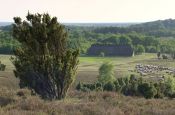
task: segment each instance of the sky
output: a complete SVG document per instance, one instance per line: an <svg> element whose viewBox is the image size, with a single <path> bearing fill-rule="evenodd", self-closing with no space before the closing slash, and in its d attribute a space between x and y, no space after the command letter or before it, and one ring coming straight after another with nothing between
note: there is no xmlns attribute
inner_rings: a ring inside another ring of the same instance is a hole
<svg viewBox="0 0 175 115"><path fill-rule="evenodd" d="M0 0L0 21L10 22L13 21L13 17L18 16L24 19L27 14L28 10L32 13L48 13L52 16L56 16L60 22L68 23L89 23L96 22L100 23L107 22L105 23L124 22L146 22L150 21L168 19L170 18L175 19L175 0Z"/></svg>

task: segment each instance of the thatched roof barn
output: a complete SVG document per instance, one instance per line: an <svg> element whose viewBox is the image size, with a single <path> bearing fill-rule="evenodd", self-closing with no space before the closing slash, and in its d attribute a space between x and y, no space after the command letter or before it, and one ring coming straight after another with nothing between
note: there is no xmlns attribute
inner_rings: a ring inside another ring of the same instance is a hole
<svg viewBox="0 0 175 115"><path fill-rule="evenodd" d="M133 56L133 52L134 53L132 46L131 48L131 45L117 45L101 44L93 44L88 50L88 55L91 56L99 56L102 52L106 55L104 56Z"/></svg>

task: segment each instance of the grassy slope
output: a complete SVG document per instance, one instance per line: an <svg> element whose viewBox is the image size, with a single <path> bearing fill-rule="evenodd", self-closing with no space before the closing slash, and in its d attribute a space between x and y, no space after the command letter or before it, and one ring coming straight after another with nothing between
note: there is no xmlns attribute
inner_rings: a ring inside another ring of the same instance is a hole
<svg viewBox="0 0 175 115"><path fill-rule="evenodd" d="M14 68L11 63L9 59L10 56L0 55L0 59L3 63L7 65L7 70L4 72L0 72L0 106L0 115L52 115L110 115L148 115L152 114L157 115L174 115L175 111L175 100L163 99L151 99L147 100L143 98L133 97L128 97L112 92L93 92L87 93L79 92L72 90L70 90L66 99L61 101L42 101L39 97L35 96L30 96L28 92L24 90L19 92L23 92L25 96L21 97L17 96L17 90L2 89L1 87L4 86L18 90L17 86L18 80L14 76L12 71ZM175 67L175 60L157 60L155 54L145 54L140 56L132 57L107 57L103 58L97 57L80 57L80 63L78 73L77 81L94 82L98 74L98 68L102 62L107 61L111 61L115 65L116 69L116 77L126 76L132 73L128 72L128 68L133 69L136 63L141 63L158 65L162 65L170 67Z"/></svg>
<svg viewBox="0 0 175 115"><path fill-rule="evenodd" d="M134 70L135 65L139 63L147 64L160 65L166 66L169 67L175 67L175 61L171 60L157 60L156 58L156 54L144 54L142 55L141 55L133 57L96 57L80 57L80 62L78 70L77 78L75 84L79 81L88 82L93 82L97 79L98 73L98 69L103 62L108 61L112 62L115 66L115 72L116 77L121 77L128 76L131 74L138 74L138 73L127 71L130 70ZM5 86L5 87L14 88L18 88L18 81L14 76L13 71L14 67L9 59L10 59L10 56L8 55L0 55L0 58L1 62L7 65L7 68L5 72L0 71L0 87Z"/></svg>
<svg viewBox="0 0 175 115"><path fill-rule="evenodd" d="M86 82L93 82L97 79L98 73L98 69L103 62L108 61L113 62L111 63L115 65L115 76L118 77L124 77L128 76L132 74L141 75L137 73L129 71L130 70L135 70L135 65L137 64L154 65L167 67L171 67L175 68L175 60L162 60L164 59L159 60L157 59L156 54L144 54L142 55L141 55L133 57L104 57L106 58L98 57L82 57L80 58L79 73L78 80ZM144 76L145 79L153 80L157 80L157 78L159 78L164 75L165 76L173 76L166 73L166 71L158 71L160 72L155 72L151 74Z"/></svg>
<svg viewBox="0 0 175 115"><path fill-rule="evenodd" d="M95 81L98 75L98 69L101 64L105 61L111 61L116 67L116 77L119 76L126 76L132 73L128 72L128 68L132 68L136 65L134 63L138 62L136 61L141 61L151 59L156 57L156 55L154 54L143 54L143 55L132 57L95 57L79 57L80 61L76 83L79 81L88 82L90 82ZM11 62L10 59L11 56L9 55L0 55L0 58L1 62L7 66L5 71L4 72L0 71L0 87L17 88L18 88L18 81L14 76L13 71L14 67ZM134 64L131 64L132 63Z"/></svg>
<svg viewBox="0 0 175 115"><path fill-rule="evenodd" d="M4 71L0 71L0 87L4 87L13 88L15 89L18 88L18 84L17 86L18 82L18 81L14 76L13 71L14 67L11 62L10 59L11 56L9 55L0 55L0 59L1 63L5 64L6 66L6 70Z"/></svg>
<svg viewBox="0 0 175 115"><path fill-rule="evenodd" d="M115 73L116 77L122 77L127 76L133 73L128 71L130 69L132 69L133 70L136 64L144 61L153 60L156 58L156 54L145 54L141 55L132 57L100 57L80 57L80 63L79 68L78 81L90 82L95 81L98 75L98 69L102 63L106 61L110 61L111 63L115 65ZM136 73L134 73L134 74L138 74Z"/></svg>

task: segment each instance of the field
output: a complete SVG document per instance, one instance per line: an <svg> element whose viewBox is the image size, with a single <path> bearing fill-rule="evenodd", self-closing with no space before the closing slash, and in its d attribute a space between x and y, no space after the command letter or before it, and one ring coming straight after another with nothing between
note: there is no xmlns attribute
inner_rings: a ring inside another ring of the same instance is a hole
<svg viewBox="0 0 175 115"><path fill-rule="evenodd" d="M162 60L164 59L158 60L156 54L150 54L146 53L148 54L139 55L134 57L104 57L106 58L98 57L80 57L80 62L78 74L77 81L89 82L93 82L97 79L98 73L98 69L103 62L108 61L115 65L115 77L126 77L132 74L134 74L140 76L140 74L135 71L135 68L136 64L151 65L166 67L170 67L175 68L175 61L173 60ZM164 71L158 72L157 72L144 76L145 79L150 80L157 78L164 75L165 76L171 76Z"/></svg>
<svg viewBox="0 0 175 115"><path fill-rule="evenodd" d="M103 62L108 61L109 61L115 65L116 75L116 77L121 77L130 75L133 72L129 72L128 69L134 69L135 64L143 62L147 63L148 62L152 60L156 60L156 54L143 54L143 55L132 57L94 57L80 57L79 60L80 60L79 64L78 73L76 81L76 84L78 81L87 82L92 82L97 79L98 73L98 69ZM13 72L14 68L11 61L10 60L11 55L0 55L0 59L2 63L6 64L6 69L4 72L0 71L0 86L11 88L18 88L18 81L14 76Z"/></svg>
<svg viewBox="0 0 175 115"><path fill-rule="evenodd" d="M80 57L80 62L77 77L73 86L67 95L66 99L59 101L46 101L42 100L37 96L31 96L28 90L24 89L20 90L18 86L18 79L15 78L13 72L14 67L9 59L12 56L6 55L1 55L0 58L1 62L7 65L6 71L0 71L0 107L0 115L50 115L110 115L168 115L174 115L175 111L175 100L171 100L166 98L164 99L146 99L142 97L136 97L124 96L120 94L112 92L79 92L74 90L75 86L79 81L86 82L96 82L98 74L98 69L101 64L106 61L109 61L115 65L115 77L123 77L128 76L131 74L135 74L139 75L134 69L136 64L142 64L159 65L167 67L171 67L175 68L175 60L158 60L155 54L144 54L139 56L131 57ZM169 75L164 72L160 73L156 73L155 75ZM17 95L19 92L25 95L21 97ZM149 75L143 77L151 80Z"/></svg>
<svg viewBox="0 0 175 115"><path fill-rule="evenodd" d="M0 71L0 87L5 87L17 89L18 87L18 81L15 77L13 73L14 67L10 60L10 57L12 56L6 55L0 55L0 59L1 63L2 63L6 65L6 70L4 71Z"/></svg>
<svg viewBox="0 0 175 115"><path fill-rule="evenodd" d="M144 54L132 57L80 57L79 59L80 63L79 61L78 73L74 84L76 84L80 81L89 83L90 82L95 82L97 79L98 73L98 69L102 63L107 61L113 63L111 64L115 65L115 76L118 77L125 77L130 75L131 74L141 75L136 72L134 72L135 66L137 64L143 64L156 65L175 68L175 61L173 60L158 60L156 56L156 54L151 54L147 53L145 54ZM13 73L14 67L11 62L10 59L11 56L9 55L0 55L0 59L2 63L6 64L6 70L4 71L0 71L0 86L3 87L13 88L17 89L18 87L18 79L15 78ZM163 75L167 75L169 74L163 73L157 73L159 76ZM147 78L152 79L149 75L148 76L144 76L144 78ZM133 71L128 71L131 70Z"/></svg>

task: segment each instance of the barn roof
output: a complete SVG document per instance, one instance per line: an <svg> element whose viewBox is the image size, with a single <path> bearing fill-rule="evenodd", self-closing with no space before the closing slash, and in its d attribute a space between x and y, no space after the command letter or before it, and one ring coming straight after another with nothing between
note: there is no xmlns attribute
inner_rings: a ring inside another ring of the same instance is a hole
<svg viewBox="0 0 175 115"><path fill-rule="evenodd" d="M107 44L93 44L88 50L88 55L95 56L99 56L102 51L106 56L133 56L133 49L131 45L119 45L109 44L111 45Z"/></svg>

